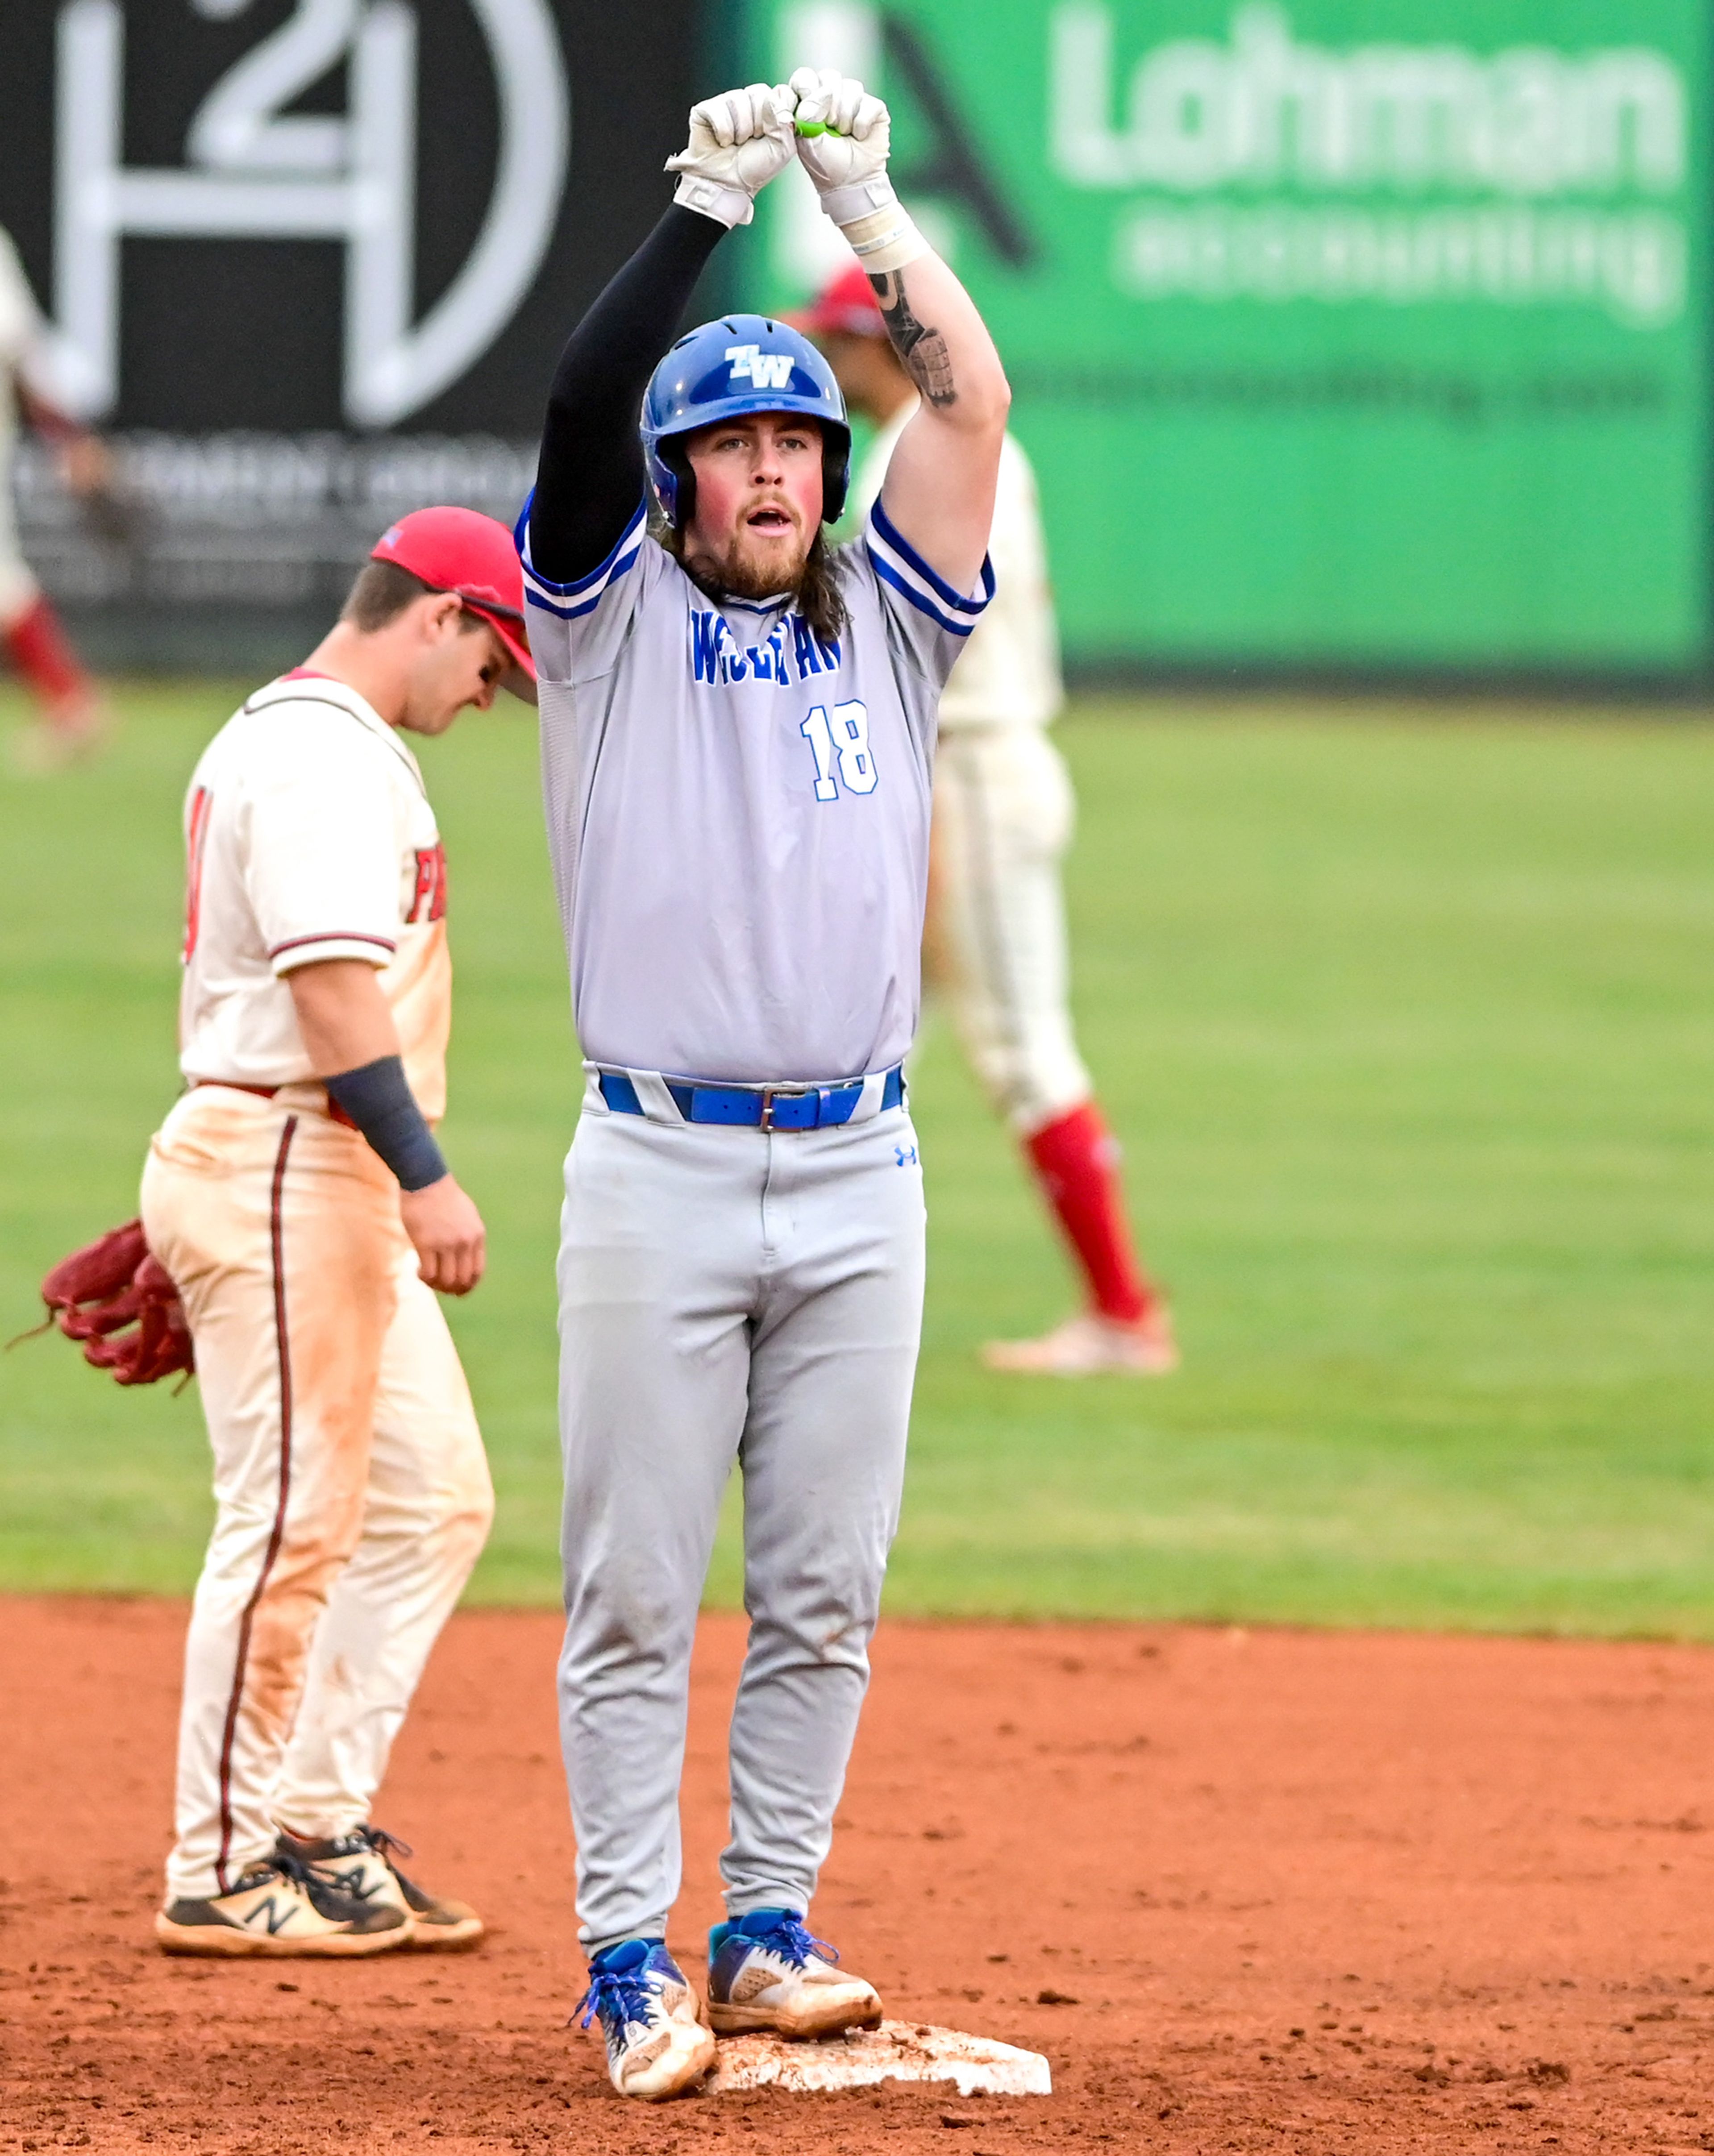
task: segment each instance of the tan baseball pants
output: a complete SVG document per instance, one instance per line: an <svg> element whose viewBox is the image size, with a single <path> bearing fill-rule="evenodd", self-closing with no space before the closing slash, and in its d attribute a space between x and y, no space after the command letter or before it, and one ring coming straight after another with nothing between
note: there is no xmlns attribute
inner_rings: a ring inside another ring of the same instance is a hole
<svg viewBox="0 0 1714 2156"><path fill-rule="evenodd" d="M219 1894L272 1848L280 1823L308 1836L333 1836L365 1822L426 1658L485 1542L492 1514L492 1488L467 1384L435 1295L422 1282L399 1217L397 1183L358 1133L330 1119L322 1088L306 1084L266 1097L223 1086L198 1086L182 1097L152 1142L141 1188L148 1243L177 1282L189 1318L213 1458L217 1517L188 1628L178 1756L175 1845L167 1869L168 1899Z"/></svg>
<svg viewBox="0 0 1714 2156"><path fill-rule="evenodd" d="M1092 1083L1075 1045L1069 1005L1069 964L1060 862L1074 829L1075 799L1063 760L1040 728L1016 725L947 726L939 736L934 783L934 837L928 930L929 957L967 1056L991 1102L1025 1137L1090 1099Z"/></svg>

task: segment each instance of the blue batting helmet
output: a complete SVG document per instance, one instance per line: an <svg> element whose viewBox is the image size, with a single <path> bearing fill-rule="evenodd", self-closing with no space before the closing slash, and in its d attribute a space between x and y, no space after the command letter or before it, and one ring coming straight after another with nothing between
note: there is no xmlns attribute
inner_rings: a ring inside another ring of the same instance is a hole
<svg viewBox="0 0 1714 2156"><path fill-rule="evenodd" d="M803 336L777 321L753 315L733 315L704 325L678 341L659 362L644 394L639 428L651 485L669 526L681 529L694 511L694 481L682 450L674 450L675 439L723 419L763 413L798 413L819 421L824 443L824 521L836 522L843 509L849 478L851 437L843 395L826 360Z"/></svg>

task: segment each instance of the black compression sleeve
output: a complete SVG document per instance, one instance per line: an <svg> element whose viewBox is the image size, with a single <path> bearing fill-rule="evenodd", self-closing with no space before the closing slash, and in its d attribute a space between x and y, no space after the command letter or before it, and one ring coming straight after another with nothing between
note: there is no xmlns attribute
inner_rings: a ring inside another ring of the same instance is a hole
<svg viewBox="0 0 1714 2156"><path fill-rule="evenodd" d="M393 1055L323 1080L326 1091L397 1178L403 1190L414 1192L441 1179L449 1171L432 1132L411 1091L400 1056Z"/></svg>
<svg viewBox="0 0 1714 2156"><path fill-rule="evenodd" d="M655 365L673 341L695 286L726 227L697 212L674 205L591 305L564 348L550 393L529 527L532 566L554 583L572 583L598 567L618 542L643 495L644 471L637 421L644 392Z"/></svg>

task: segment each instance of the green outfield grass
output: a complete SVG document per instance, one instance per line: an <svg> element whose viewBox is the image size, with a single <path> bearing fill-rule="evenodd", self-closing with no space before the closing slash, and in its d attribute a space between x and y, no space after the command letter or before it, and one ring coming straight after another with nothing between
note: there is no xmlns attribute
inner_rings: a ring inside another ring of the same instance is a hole
<svg viewBox="0 0 1714 2156"><path fill-rule="evenodd" d="M1188 1367L1170 1382L1059 1383L989 1377L973 1359L987 1334L1041 1327L1067 1306L1068 1277L1003 1134L983 1109L941 1029L932 1027L915 1078L932 1215L931 1289L907 1506L889 1593L897 1611L1142 1615L1714 1635L1714 870L1708 834L1714 733L1700 723L1522 714L1194 708L1157 702L1082 706L1060 731L1084 802L1070 880L1083 1042L1119 1132L1150 1255L1174 1291ZM123 737L99 766L46 781L0 777L0 1329L29 1324L38 1276L64 1249L130 1212L145 1139L172 1096L180 795L194 754L232 699L202 685L128 693ZM424 757L449 841L459 987L448 1149L491 1224L490 1281L453 1315L492 1450L502 1507L475 1592L490 1601L552 1600L557 1491L552 1273L558 1172L578 1089L536 800L533 726L516 708L464 723ZM37 1341L0 1361L0 1585L184 1591L208 1513L196 1392L121 1394L58 1341ZM709 1594L736 1599L734 1542L726 1537Z"/></svg>

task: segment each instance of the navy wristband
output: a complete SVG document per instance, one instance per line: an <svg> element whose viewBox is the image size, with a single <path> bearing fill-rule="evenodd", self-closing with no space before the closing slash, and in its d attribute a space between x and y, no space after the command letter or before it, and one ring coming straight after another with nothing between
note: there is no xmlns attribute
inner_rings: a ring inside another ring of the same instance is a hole
<svg viewBox="0 0 1714 2156"><path fill-rule="evenodd" d="M443 1178L449 1171L436 1141L410 1090L400 1056L393 1055L323 1080L327 1092L397 1178L403 1191L414 1192Z"/></svg>

